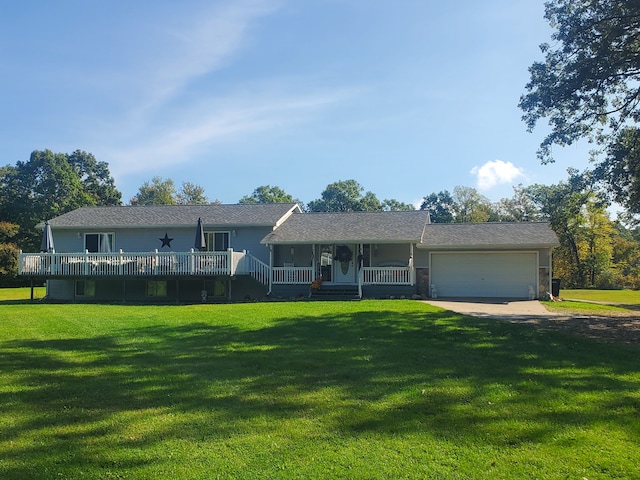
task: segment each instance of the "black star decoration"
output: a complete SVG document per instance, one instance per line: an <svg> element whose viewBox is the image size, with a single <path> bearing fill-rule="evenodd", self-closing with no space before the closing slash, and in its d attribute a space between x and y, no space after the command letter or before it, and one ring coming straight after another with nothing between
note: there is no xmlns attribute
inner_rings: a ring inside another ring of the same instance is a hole
<svg viewBox="0 0 640 480"><path fill-rule="evenodd" d="M171 241L173 241L173 238L169 238L167 233L166 232L164 238L159 238L159 239L162 243L161 248L165 247L166 246L170 248L171 248Z"/></svg>

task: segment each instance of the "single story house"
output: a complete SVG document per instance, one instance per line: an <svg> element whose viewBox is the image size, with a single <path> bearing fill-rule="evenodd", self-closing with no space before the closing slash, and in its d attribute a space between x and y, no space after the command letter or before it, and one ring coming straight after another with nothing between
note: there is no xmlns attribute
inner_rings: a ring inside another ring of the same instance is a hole
<svg viewBox="0 0 640 480"><path fill-rule="evenodd" d="M239 301L270 296L286 298L367 298L407 296L533 298L551 290L552 249L559 244L557 238L546 222L463 224L432 224L427 211L304 213L296 203L285 204L83 207L50 220L45 224L42 253L19 253L19 275L46 280L48 300L68 301L177 302L217 301Z"/></svg>

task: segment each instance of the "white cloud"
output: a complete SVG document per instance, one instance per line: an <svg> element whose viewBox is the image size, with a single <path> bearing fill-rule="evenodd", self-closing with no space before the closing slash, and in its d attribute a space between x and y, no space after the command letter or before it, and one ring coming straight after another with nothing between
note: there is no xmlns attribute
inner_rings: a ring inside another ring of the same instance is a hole
<svg viewBox="0 0 640 480"><path fill-rule="evenodd" d="M480 167L476 166L469 172L477 177L477 187L481 190L488 190L500 184L507 184L513 182L516 178L525 176L523 170L515 166L510 162L505 162L501 160L496 160L487 162Z"/></svg>

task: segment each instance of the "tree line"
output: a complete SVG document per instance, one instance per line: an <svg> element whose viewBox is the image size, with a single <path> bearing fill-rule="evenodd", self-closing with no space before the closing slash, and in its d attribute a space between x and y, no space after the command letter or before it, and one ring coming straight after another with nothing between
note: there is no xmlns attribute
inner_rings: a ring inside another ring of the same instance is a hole
<svg viewBox="0 0 640 480"><path fill-rule="evenodd" d="M569 170L567 180L551 185L516 186L512 197L493 202L472 187L456 186L451 193L447 190L431 193L423 197L421 204L416 206L394 199L379 200L376 194L367 190L354 179L340 180L327 185L318 198L304 204L278 186L262 185L238 200L239 204L272 203L297 203L306 212L343 212L368 211L428 210L433 223L502 222L548 221L558 236L561 245L554 252L554 273L564 280L565 287L640 287L640 230L617 220L612 220L607 211L610 202L592 173ZM30 252L39 251L41 230L36 226L46 220L83 206L98 205L122 205L122 194L117 188L106 163L97 161L92 154L79 150L69 154L46 151L33 151L29 160L0 168L0 280L4 285L17 283L17 253L19 249ZM129 201L128 205L164 205L213 204L221 201L209 199L201 186L184 181L179 189L173 180L154 177L144 183Z"/></svg>

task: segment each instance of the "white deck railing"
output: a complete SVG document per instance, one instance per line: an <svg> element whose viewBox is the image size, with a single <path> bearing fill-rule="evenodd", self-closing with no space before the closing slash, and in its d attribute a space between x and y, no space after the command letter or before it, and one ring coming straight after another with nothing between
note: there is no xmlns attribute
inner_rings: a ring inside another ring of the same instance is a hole
<svg viewBox="0 0 640 480"><path fill-rule="evenodd" d="M314 269L311 267L273 267L272 271L273 277L273 284L305 284L310 285L314 278Z"/></svg>
<svg viewBox="0 0 640 480"><path fill-rule="evenodd" d="M363 267L363 274L362 281L363 285L411 285L411 269L408 267Z"/></svg>
<svg viewBox="0 0 640 480"><path fill-rule="evenodd" d="M107 253L19 253L19 274L27 276L58 276L62 277L97 276L181 276L248 275L266 286L271 275L273 284L305 284L310 285L316 277L313 267L274 267L270 269L269 265L245 252L235 252L231 249L223 252L129 252ZM361 273L362 285L412 285L412 270L409 266L399 267L364 267Z"/></svg>
<svg viewBox="0 0 640 480"><path fill-rule="evenodd" d="M233 252L233 262L236 275L248 275L264 285L269 285L269 265L265 263L253 256L245 252Z"/></svg>
<svg viewBox="0 0 640 480"><path fill-rule="evenodd" d="M108 253L19 253L19 274L34 276L115 276L200 275L204 276L217 275L231 275L235 274L232 251L220 252L130 252Z"/></svg>

